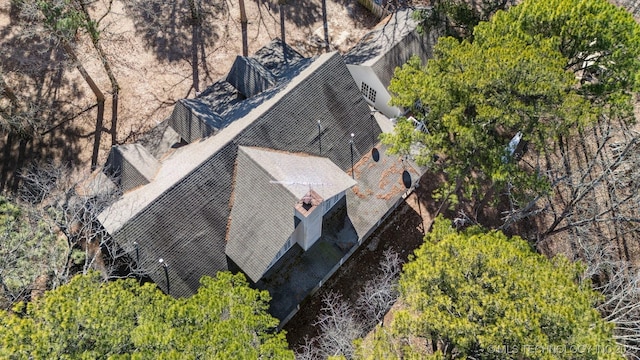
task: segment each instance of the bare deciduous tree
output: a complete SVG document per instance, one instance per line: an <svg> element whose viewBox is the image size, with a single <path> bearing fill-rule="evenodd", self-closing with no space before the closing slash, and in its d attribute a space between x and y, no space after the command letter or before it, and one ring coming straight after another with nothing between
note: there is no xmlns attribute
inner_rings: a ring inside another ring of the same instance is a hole
<svg viewBox="0 0 640 360"><path fill-rule="evenodd" d="M365 283L363 287L353 305L331 290L322 300L323 306L315 324L319 329L319 335L315 338L305 340L305 344L297 349L297 358L304 359L314 359L340 355L351 359L355 353L354 340L360 338L377 325L395 302L399 295L397 286L402 264L399 254L391 249L386 249L383 253L383 258L379 265L379 273L373 278Z"/></svg>
<svg viewBox="0 0 640 360"><path fill-rule="evenodd" d="M26 22L24 34L25 37L37 37L48 38L53 46L60 46L66 54L72 66L76 67L80 74L92 91L96 98L97 105L96 126L91 167L93 171L96 167L101 135L103 130L105 99L104 94L79 59L74 47L78 32L87 21L79 10L70 2L62 0L52 0L50 1L24 1L20 3L21 18Z"/></svg>
<svg viewBox="0 0 640 360"><path fill-rule="evenodd" d="M311 340L307 337L305 337L304 344L300 345L296 350L295 357L298 360L315 360L321 358L320 351L317 347L313 340Z"/></svg>
<svg viewBox="0 0 640 360"><path fill-rule="evenodd" d="M117 80L108 57L102 45L101 39L104 38L100 35L104 32L101 27L101 23L111 12L113 0L108 0L103 7L103 13L94 18L89 11L90 6L95 5L97 1L89 0L76 0L75 2L85 19L84 23L84 27L90 38L91 42L106 73L111 85L111 95L112 99L111 114L111 125L110 132L113 146L117 143L118 102L120 86Z"/></svg>
<svg viewBox="0 0 640 360"><path fill-rule="evenodd" d="M604 300L598 304L598 309L606 320L614 324L614 338L624 350L627 359L640 359L640 271L627 261L622 261L617 258L618 255L614 244L609 244L598 241L596 237L589 236L578 240L576 259L583 261L587 266L583 277L591 280L595 289L604 294Z"/></svg>
<svg viewBox="0 0 640 360"><path fill-rule="evenodd" d="M603 243L613 243L617 245L618 258L622 260L630 260L632 251L638 250L637 244L640 239L640 218L635 210L640 200L640 184L637 180L637 175L640 170L640 133L622 121L615 121L603 116L595 125L578 133L576 137L559 139L557 149L534 159L525 157L522 161L527 166L548 178L551 185L551 193L532 195L532 200L522 205L507 192L511 207L504 215L502 228L507 228L523 220L533 221L537 223L537 228L534 234L522 234L532 238L543 251L551 241L561 235L574 249L580 241L585 242L589 236Z"/></svg>
<svg viewBox="0 0 640 360"><path fill-rule="evenodd" d="M71 170L63 166L49 163L33 166L23 174L23 187L21 193L22 198L33 205L42 220L55 229L63 233L67 240L67 266L64 273L58 276L64 282L75 273L86 273L91 269L99 270L106 279L123 276L142 276L146 272L135 265L135 257L117 245L100 223L98 217L119 195L119 190L112 181L99 171L87 176L72 174Z"/></svg>
<svg viewBox="0 0 640 360"><path fill-rule="evenodd" d="M333 356L343 355L347 358L352 358L355 351L353 341L364 334L364 328L357 320L354 308L338 294L334 292L329 292L323 299L323 305L321 313L316 323L320 330L320 334L317 340L317 344L318 351L322 358Z"/></svg>
<svg viewBox="0 0 640 360"><path fill-rule="evenodd" d="M366 327L370 328L381 322L386 314L396 301L399 295L397 286L401 268L401 261L398 254L391 249L386 249L383 254L384 257L379 266L381 273L372 279L366 282L364 287L360 292L356 302L356 306L363 316Z"/></svg>
<svg viewBox="0 0 640 360"><path fill-rule="evenodd" d="M598 308L603 314L605 319L615 325L614 334L614 339L625 349L625 353L628 359L640 359L640 272L627 264L621 265L611 269L604 284L595 288L605 294L605 301L600 304Z"/></svg>

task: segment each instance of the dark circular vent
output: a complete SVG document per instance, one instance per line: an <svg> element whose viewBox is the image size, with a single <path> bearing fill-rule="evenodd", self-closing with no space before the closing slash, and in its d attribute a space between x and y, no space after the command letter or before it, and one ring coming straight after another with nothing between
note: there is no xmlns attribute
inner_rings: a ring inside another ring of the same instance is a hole
<svg viewBox="0 0 640 360"><path fill-rule="evenodd" d="M405 187L405 188L409 189L411 187L412 181L410 173L406 170L404 170L402 174L402 181Z"/></svg>

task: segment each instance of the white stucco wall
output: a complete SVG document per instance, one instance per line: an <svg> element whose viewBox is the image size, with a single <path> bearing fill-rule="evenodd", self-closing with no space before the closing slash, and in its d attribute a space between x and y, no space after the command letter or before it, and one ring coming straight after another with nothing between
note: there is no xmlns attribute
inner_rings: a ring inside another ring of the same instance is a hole
<svg viewBox="0 0 640 360"><path fill-rule="evenodd" d="M322 231L323 210L320 204L320 206L314 209L309 214L303 215L296 209L294 209L295 214L301 221L297 228L300 228L299 232L293 231L296 236L295 241L306 251L321 237Z"/></svg>
<svg viewBox="0 0 640 360"><path fill-rule="evenodd" d="M362 87L362 82L364 82L376 91L376 100L373 104L366 96L364 97L366 101L383 114L390 118L394 118L400 116L402 113L401 109L389 105L389 103L391 96L387 89L386 89L370 67L358 65L353 65L347 64L348 69L360 90Z"/></svg>

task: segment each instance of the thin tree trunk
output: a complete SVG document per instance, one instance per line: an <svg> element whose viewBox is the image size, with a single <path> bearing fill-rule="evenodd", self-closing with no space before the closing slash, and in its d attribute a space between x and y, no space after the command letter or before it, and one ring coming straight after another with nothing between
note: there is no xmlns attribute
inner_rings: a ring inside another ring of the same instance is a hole
<svg viewBox="0 0 640 360"><path fill-rule="evenodd" d="M328 28L327 15L327 11L326 0L322 0L322 9L323 23L324 33L325 47L325 51L328 52L330 51L329 35Z"/></svg>
<svg viewBox="0 0 640 360"><path fill-rule="evenodd" d="M200 0L189 0L189 4L190 8L192 25L192 73L193 87L196 93L199 93L199 82L198 47L200 43L200 28L201 24L200 13L200 8L199 3L196 2Z"/></svg>
<svg viewBox="0 0 640 360"><path fill-rule="evenodd" d="M4 145L3 160L2 169L0 173L0 190L3 190L8 183L9 175L11 170L13 166L12 162L13 158L11 156L12 150L15 134L12 132L7 132L6 141Z"/></svg>
<svg viewBox="0 0 640 360"><path fill-rule="evenodd" d="M13 183L11 188L14 193L17 193L20 183L21 177L17 175L22 172L23 168L22 167L25 163L27 146L31 139L23 137L19 140L18 154L15 169L14 168Z"/></svg>
<svg viewBox="0 0 640 360"><path fill-rule="evenodd" d="M119 87L112 88L112 110L111 127L111 131L112 145L117 145L117 126L118 120L117 115L118 103L119 91Z"/></svg>
<svg viewBox="0 0 640 360"><path fill-rule="evenodd" d="M97 110L96 126L91 164L91 171L95 170L97 166L97 161L103 125L104 115L105 96L101 91L83 66L79 61L72 47L65 41L63 41L63 47L66 53L75 64L77 69L96 97L98 112Z"/></svg>
<svg viewBox="0 0 640 360"><path fill-rule="evenodd" d="M239 0L240 14L241 19L242 37L242 46L243 56L248 56L248 22L246 14L244 0Z"/></svg>
<svg viewBox="0 0 640 360"><path fill-rule="evenodd" d="M18 114L20 110L20 104L18 98L10 87L8 87L2 75L0 73L0 95L6 96L9 100L11 104L8 113L1 109L0 111L6 119L9 132L15 132L22 137L33 137L33 128L26 119L16 118L16 114Z"/></svg>
<svg viewBox="0 0 640 360"><path fill-rule="evenodd" d="M117 142L117 133L118 111L118 103L120 86L113 72L102 47L97 38L94 40L92 39L94 46L98 52L101 59L101 61L110 81L111 87L112 106L111 121L111 129L110 129L112 141L112 145L115 145Z"/></svg>
<svg viewBox="0 0 640 360"><path fill-rule="evenodd" d="M120 87L108 60L105 52L99 40L99 31L95 26L95 22L92 21L90 15L83 2L81 4L81 8L87 20L87 29L93 45L99 56L104 69L110 81L112 96L111 133L112 145L117 144L117 131L118 109L118 99Z"/></svg>
<svg viewBox="0 0 640 360"><path fill-rule="evenodd" d="M283 48L283 58L286 64L287 61L286 46L285 47L286 42L285 37L285 21L284 4L284 0L281 0L279 4L280 24L281 33L281 37Z"/></svg>

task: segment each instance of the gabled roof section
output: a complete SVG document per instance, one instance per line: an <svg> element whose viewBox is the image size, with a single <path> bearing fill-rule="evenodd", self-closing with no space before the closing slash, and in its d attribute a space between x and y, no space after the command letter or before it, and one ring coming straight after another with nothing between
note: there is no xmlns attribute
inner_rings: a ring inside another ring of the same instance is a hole
<svg viewBox="0 0 640 360"><path fill-rule="evenodd" d="M99 216L100 221L121 247L132 250L132 241L138 242L142 265L149 268L149 276L159 284L165 284L164 273L158 266L158 258L163 258L168 265L172 294L176 296L188 296L196 291L200 277L228 268L225 247L233 186L233 173L239 146L268 148L283 151L320 155L317 121L321 121L322 156L329 159L345 172L351 167L349 133L355 133L353 147L356 160L369 152L381 131L340 55L335 52L322 55L292 74L292 78L240 104L233 112L238 118L215 135L176 149L164 160L154 181L138 189L127 193ZM246 239L246 246L252 246L251 239Z"/></svg>
<svg viewBox="0 0 640 360"><path fill-rule="evenodd" d="M226 79L218 81L206 89L194 99L182 99L178 101L168 121L170 126L188 143L214 135L230 124L246 115L253 109L277 93L311 63L312 59L305 58L287 45L277 39L262 47L253 57L238 57ZM287 53L286 59L282 56Z"/></svg>
<svg viewBox="0 0 640 360"><path fill-rule="evenodd" d="M433 41L432 34L421 36L417 30L418 22L412 18L413 9L401 9L381 21L374 30L368 33L348 52L344 56L345 62L349 64L367 66L372 68L385 87L389 86L395 68L404 65L412 55L418 55L424 61L431 56L431 46L427 43Z"/></svg>
<svg viewBox="0 0 640 360"><path fill-rule="evenodd" d="M211 111L206 102L195 99L181 99L176 104L169 120L169 124L186 142L190 143L202 138L215 134L219 130L227 125L226 120L213 111Z"/></svg>
<svg viewBox="0 0 640 360"><path fill-rule="evenodd" d="M286 189L298 200L304 196L310 189L314 189L323 199L328 199L354 186L357 182L327 158L300 153L295 154L272 150L247 147L240 147L241 151L249 157L272 177L271 184L279 184ZM268 191L266 184L262 191Z"/></svg>
<svg viewBox="0 0 640 360"><path fill-rule="evenodd" d="M270 183L274 179L240 147L237 158L233 204L230 215L226 249L226 254L256 283L266 271L270 263L286 242L294 230L293 207L297 199L283 185Z"/></svg>
<svg viewBox="0 0 640 360"><path fill-rule="evenodd" d="M244 97L249 98L254 96L275 85L276 80L272 74L255 59L241 56L237 56L231 69L227 76L226 81L236 88Z"/></svg>
<svg viewBox="0 0 640 360"><path fill-rule="evenodd" d="M283 247L294 230L294 208L297 202L312 189L323 199L328 199L354 186L356 182L341 169L326 158L297 153L295 154L264 149L240 146L238 152L236 167L235 184L226 252L226 254L256 283L268 269L269 265Z"/></svg>
<svg viewBox="0 0 640 360"><path fill-rule="evenodd" d="M133 144L118 145L112 147L105 167L106 171L118 181L121 188L125 191L141 186L146 185L154 179L161 165L146 148L140 144L135 143Z"/></svg>

